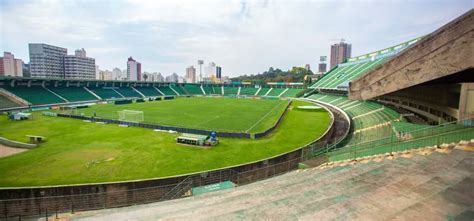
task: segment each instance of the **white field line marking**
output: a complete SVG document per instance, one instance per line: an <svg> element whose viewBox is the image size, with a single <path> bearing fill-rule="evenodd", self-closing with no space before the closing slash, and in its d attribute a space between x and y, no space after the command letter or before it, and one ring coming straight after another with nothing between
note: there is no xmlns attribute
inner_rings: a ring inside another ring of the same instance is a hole
<svg viewBox="0 0 474 221"><path fill-rule="evenodd" d="M247 133L257 125L271 113L278 107L283 103L283 104L287 104L287 102L283 102L279 103L278 105L276 105L268 112L254 124L249 128L245 131Z"/></svg>
<svg viewBox="0 0 474 221"><path fill-rule="evenodd" d="M220 116L216 116L216 117L210 119L199 123L194 125L193 127L198 127L203 124L207 123L216 119L220 118Z"/></svg>

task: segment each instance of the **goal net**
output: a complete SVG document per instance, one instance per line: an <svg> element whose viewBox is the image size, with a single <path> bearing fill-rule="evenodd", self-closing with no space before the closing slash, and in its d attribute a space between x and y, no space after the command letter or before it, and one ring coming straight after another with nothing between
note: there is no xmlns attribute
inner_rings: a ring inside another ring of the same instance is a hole
<svg viewBox="0 0 474 221"><path fill-rule="evenodd" d="M143 122L144 120L144 116L143 111L127 110L121 110L123 111L118 111L119 119L120 121L137 122Z"/></svg>

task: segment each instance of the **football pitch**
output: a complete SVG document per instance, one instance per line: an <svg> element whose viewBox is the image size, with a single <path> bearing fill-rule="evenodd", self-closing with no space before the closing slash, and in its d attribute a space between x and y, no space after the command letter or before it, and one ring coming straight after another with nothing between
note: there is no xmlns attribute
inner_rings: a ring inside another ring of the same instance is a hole
<svg viewBox="0 0 474 221"><path fill-rule="evenodd" d="M220 131L223 132L245 132L252 133L261 132L273 126L285 110L289 101L287 100L263 99L242 99L228 98L191 97L187 98L177 98L172 100L168 100L128 104L119 105L109 104L101 104L92 106L88 108L77 110L77 114L83 114L86 116L92 116L95 111L97 117L111 119L119 119L119 111L126 110L143 111L144 118L144 122L168 126L174 126L188 128Z"/></svg>
<svg viewBox="0 0 474 221"><path fill-rule="evenodd" d="M115 124L98 124L74 119L59 117L42 116L40 112L34 112L31 120L19 121L9 121L6 115L0 115L0 137L22 142L28 142L26 135L36 135L46 137L46 141L36 148L11 156L0 158L0 187L19 187L76 184L108 182L168 177L210 170L242 164L272 157L300 148L323 135L331 121L329 113L323 109L316 111L299 110L296 106L312 104L302 101L294 100L277 128L265 137L257 139L219 138L220 143L214 147L207 149L176 144L175 140L180 134L157 132L150 129L134 127L120 127ZM159 103L149 102L155 105L166 105L166 102ZM241 102L241 99L229 99L227 101ZM182 101L194 101L194 99L181 98ZM218 108L212 102L209 109ZM278 100L268 102L278 105ZM109 105L113 107L124 107L121 105ZM259 112L261 117L265 111ZM248 128L249 123L242 128ZM272 108L268 107L266 111Z"/></svg>

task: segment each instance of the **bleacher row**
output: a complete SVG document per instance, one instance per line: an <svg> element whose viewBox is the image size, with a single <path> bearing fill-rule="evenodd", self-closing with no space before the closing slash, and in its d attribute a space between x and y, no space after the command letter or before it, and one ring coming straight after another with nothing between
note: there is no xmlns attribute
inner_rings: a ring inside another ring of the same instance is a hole
<svg viewBox="0 0 474 221"><path fill-rule="evenodd" d="M374 69L382 64L386 62L392 57L404 50L414 43L422 38L417 38L385 49L384 49L355 57L352 57L343 63L339 64L334 68L332 69L321 78L316 81L310 88L320 89L341 90L347 90L349 83L353 80Z"/></svg>
<svg viewBox="0 0 474 221"><path fill-rule="evenodd" d="M280 88L264 87L260 88L240 86L205 85L189 84L181 84L154 86L111 86L94 84L87 86L48 86L44 87L39 85L32 85L28 87L24 85L11 86L7 85L0 86L1 88L34 105L53 104L71 102L82 102L111 99L134 98L164 96L191 95L206 95L241 96L257 96L280 97L294 97L305 89L291 88ZM19 106L12 102L1 102L10 107ZM2 100L9 100L5 97L2 97Z"/></svg>
<svg viewBox="0 0 474 221"><path fill-rule="evenodd" d="M364 62L352 63L347 63L338 66L330 71L312 85L311 88L332 89L337 89L341 86L347 86L350 81L373 69L387 60L389 58L379 58L372 60L368 60Z"/></svg>
<svg viewBox="0 0 474 221"><path fill-rule="evenodd" d="M421 147L431 145L438 142L446 142L459 141L467 134L472 132L474 128L454 122L442 125L435 126L415 124L407 122L405 118L397 112L390 108L386 107L379 103L372 101L349 100L346 96L319 93L307 97L310 99L328 104L338 107L348 114L352 121L353 127L352 133L344 140L340 144L334 151L328 154L329 160L344 160L352 158L356 155L359 157L389 152L395 150L404 150L416 147ZM452 137L451 133L457 135ZM442 137L441 141L438 137Z"/></svg>
<svg viewBox="0 0 474 221"><path fill-rule="evenodd" d="M327 94L315 94L308 97L311 99L333 105L339 107L351 117L353 125L353 136L347 144L358 142L365 142L389 136L392 130L390 126L392 122L405 121L405 119L397 112L376 102L370 101L349 100L346 96L342 96Z"/></svg>

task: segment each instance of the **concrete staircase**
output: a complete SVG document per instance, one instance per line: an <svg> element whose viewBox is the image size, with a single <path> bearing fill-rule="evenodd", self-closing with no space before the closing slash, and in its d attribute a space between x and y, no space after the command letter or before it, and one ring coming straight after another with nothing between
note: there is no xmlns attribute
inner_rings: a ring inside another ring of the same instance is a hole
<svg viewBox="0 0 474 221"><path fill-rule="evenodd" d="M474 152L455 149L446 149L442 151L419 150L409 155L401 155L397 157L374 160L335 166L327 166L295 171L273 178L228 190L220 191L182 199L122 208L80 213L68 218L75 220L121 220L125 218L141 220L174 219L249 220L376 220L443 220L472 218L474 214L472 207L474 201Z"/></svg>

